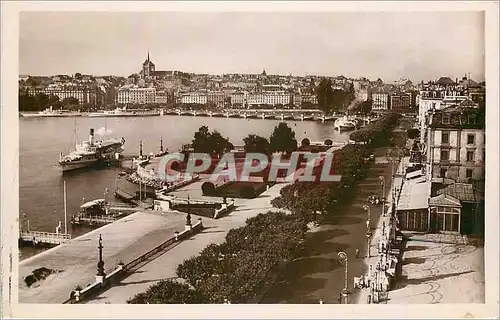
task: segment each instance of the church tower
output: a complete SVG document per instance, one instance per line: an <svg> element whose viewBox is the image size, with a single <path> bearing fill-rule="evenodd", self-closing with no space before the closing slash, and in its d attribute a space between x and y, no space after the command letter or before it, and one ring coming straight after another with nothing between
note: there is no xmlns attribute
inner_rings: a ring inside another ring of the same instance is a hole
<svg viewBox="0 0 500 320"><path fill-rule="evenodd" d="M147 58L144 62L142 68L142 76L145 77L149 77L153 75L155 71L155 66L153 62L150 59L149 50L148 53Z"/></svg>

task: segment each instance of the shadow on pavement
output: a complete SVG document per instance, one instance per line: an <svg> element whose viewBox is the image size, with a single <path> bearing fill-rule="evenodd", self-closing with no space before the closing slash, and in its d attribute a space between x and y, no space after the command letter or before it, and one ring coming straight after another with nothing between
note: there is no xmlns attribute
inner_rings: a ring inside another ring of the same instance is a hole
<svg viewBox="0 0 500 320"><path fill-rule="evenodd" d="M408 279L407 276L401 276L396 283L394 290L396 289L400 289L405 287L408 285L417 285L422 284L427 282L436 281L442 279L458 276L474 272L473 270L469 270L471 271L458 272L438 275L421 278L413 279Z"/></svg>

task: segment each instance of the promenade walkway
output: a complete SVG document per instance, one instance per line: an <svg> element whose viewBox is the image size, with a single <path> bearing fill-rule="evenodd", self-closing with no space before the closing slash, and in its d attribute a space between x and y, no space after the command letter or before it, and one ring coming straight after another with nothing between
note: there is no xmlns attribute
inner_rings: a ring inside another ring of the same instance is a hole
<svg viewBox="0 0 500 320"><path fill-rule="evenodd" d="M367 269L362 257L366 254L367 239L365 238L367 213L362 207L368 204L367 197L373 194L381 196L382 190L380 176L384 176L386 181L390 181L391 173L391 166L384 157L388 148L380 148L375 151L376 163L370 168L365 179L359 183L356 193L352 202L326 218L317 229L306 236L305 248L301 255L289 263L281 276L268 291L260 302L265 303L308 303L317 304L321 298L325 304L339 303L340 292L344 285L344 266L338 255L339 250L346 252L348 257L349 279L349 290L353 288L353 277L362 275ZM375 227L381 213L381 205L370 205L371 223ZM356 259L356 249L360 250L359 257ZM385 190L390 190L388 185Z"/></svg>
<svg viewBox="0 0 500 320"><path fill-rule="evenodd" d="M203 223L206 228L205 230L189 239L180 243L165 254L150 262L125 279L119 284L110 288L87 303L124 303L136 294L145 291L152 285L161 280L175 277L175 271L178 265L187 259L200 253L209 244L219 244L223 242L228 231L234 228L243 227L247 219L261 213L265 213L270 210L276 210L269 202L277 196L278 196L280 191L286 184L278 184L261 194L258 198L247 200L239 199L239 207L227 216L216 220L204 219Z"/></svg>
<svg viewBox="0 0 500 320"><path fill-rule="evenodd" d="M18 279L19 283L19 303L61 303L69 298L70 293L78 285L83 287L94 281L97 270L98 244L99 233L102 235L104 248L103 255L107 274L115 268L120 260L127 262L152 249L174 235L175 230L183 231L185 222L185 215L177 213L166 213L162 215L151 213L137 212L113 223L92 231L84 235L74 239L69 243L60 245L20 262ZM49 276L44 280L29 287L25 283L24 278L29 275L36 269L43 267L60 271ZM193 216L193 222L199 217Z"/></svg>

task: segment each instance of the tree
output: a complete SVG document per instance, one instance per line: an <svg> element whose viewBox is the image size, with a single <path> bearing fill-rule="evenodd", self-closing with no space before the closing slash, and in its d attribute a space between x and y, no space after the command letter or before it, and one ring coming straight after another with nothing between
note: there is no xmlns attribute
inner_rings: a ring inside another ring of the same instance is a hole
<svg viewBox="0 0 500 320"><path fill-rule="evenodd" d="M316 89L316 95L318 102L318 108L326 113L328 113L332 111L334 96L331 80L325 78L320 81L320 82L317 88Z"/></svg>
<svg viewBox="0 0 500 320"><path fill-rule="evenodd" d="M208 126L203 126L199 128L198 132L196 132L192 141L192 145L194 152L201 153L217 154L219 155L230 150L234 147L230 141L226 138L223 138L220 133L216 131L210 132Z"/></svg>
<svg viewBox="0 0 500 320"><path fill-rule="evenodd" d="M310 145L310 140L307 138L303 138L305 139L302 139L301 143L301 147L309 147Z"/></svg>
<svg viewBox="0 0 500 320"><path fill-rule="evenodd" d="M210 143L212 147L212 152L213 152L220 156L221 155L225 152L227 152L233 149L234 145L226 138L222 137L222 135L217 131L213 131L210 137Z"/></svg>
<svg viewBox="0 0 500 320"><path fill-rule="evenodd" d="M280 151L289 154L297 149L297 142L295 138L295 133L286 123L282 122L282 123L275 127L273 132L269 140L270 142L270 151L273 152Z"/></svg>
<svg viewBox="0 0 500 320"><path fill-rule="evenodd" d="M407 137L410 139L415 139L420 136L420 131L417 129L411 128L413 129L408 129L407 132Z"/></svg>
<svg viewBox="0 0 500 320"><path fill-rule="evenodd" d="M246 152L260 153L267 154L269 153L269 141L265 138L254 134L250 134L249 136L243 139L244 143L244 148Z"/></svg>
<svg viewBox="0 0 500 320"><path fill-rule="evenodd" d="M126 302L130 304L197 304L206 302L202 295L196 290L192 289L189 285L176 282L169 279L167 280L163 280L152 286L145 292L137 294Z"/></svg>
<svg viewBox="0 0 500 320"><path fill-rule="evenodd" d="M39 110L36 105L36 102L34 97L26 93L20 92L18 98L19 107L19 111L35 111Z"/></svg>
<svg viewBox="0 0 500 320"><path fill-rule="evenodd" d="M79 105L79 100L77 98L73 97L67 97L62 100L62 105L66 107L72 106L76 106Z"/></svg>

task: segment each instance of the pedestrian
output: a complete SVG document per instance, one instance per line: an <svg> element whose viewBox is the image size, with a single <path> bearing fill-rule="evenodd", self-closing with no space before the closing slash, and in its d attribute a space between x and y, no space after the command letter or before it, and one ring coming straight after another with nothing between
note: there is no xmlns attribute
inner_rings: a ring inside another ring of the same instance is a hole
<svg viewBox="0 0 500 320"><path fill-rule="evenodd" d="M359 253L360 251L358 247L356 250L356 255L355 255L357 259L359 257Z"/></svg>

